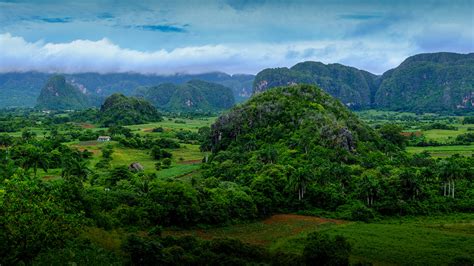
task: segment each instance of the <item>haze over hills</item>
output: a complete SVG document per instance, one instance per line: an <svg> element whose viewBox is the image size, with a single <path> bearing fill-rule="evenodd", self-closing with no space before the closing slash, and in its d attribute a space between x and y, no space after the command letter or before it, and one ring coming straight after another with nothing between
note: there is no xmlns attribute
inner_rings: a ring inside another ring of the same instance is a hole
<svg viewBox="0 0 474 266"><path fill-rule="evenodd" d="M129 95L138 87L143 86L155 86L162 83L168 83L181 84L196 79L221 84L232 89L236 101L241 101L247 98L251 95L252 86L254 75L240 74L231 75L219 72L211 72L213 73L195 74L178 74L166 76L125 73L102 74L96 73L68 74L64 74L66 81L77 87L82 91L103 98L117 92ZM0 74L0 108L17 107L32 107L36 105L36 100L47 81L53 74L33 72L27 72L23 73L6 73Z"/></svg>
<svg viewBox="0 0 474 266"><path fill-rule="evenodd" d="M234 95L231 89L219 84L198 80L193 80L186 83L177 85L178 84L166 83L151 87L140 87L134 92L134 96L141 97L149 101L161 110L176 112L210 112L219 111L231 108L235 103Z"/></svg>
<svg viewBox="0 0 474 266"><path fill-rule="evenodd" d="M192 75L182 74L167 76L148 75L125 73L106 74L90 73L64 75L67 82L91 97L102 99L116 92L131 96L137 88L145 86L159 88L162 92L166 90L171 93L179 87L186 88L189 94L189 85L179 85L196 79L219 84L231 88L236 102L240 102L250 97L253 85L253 93L258 93L273 87L297 84L316 84L352 109L363 109L370 108L400 111L458 113L474 111L474 54L433 53L416 55L408 58L399 66L386 72L382 75L375 75L369 72L340 64L326 64L310 61L299 63L290 68L280 68L264 69L256 75L230 75L219 72ZM26 73L10 73L0 74L0 107L32 107L51 74L28 72ZM179 110L176 98L167 98L146 93L141 89L138 95L150 99L155 106L169 110ZM218 110L205 103L197 108L201 110ZM224 104L230 99L225 92L222 97ZM167 84L168 89L163 88L160 84ZM211 93L211 89L203 94Z"/></svg>
<svg viewBox="0 0 474 266"><path fill-rule="evenodd" d="M373 107L371 108L401 111L430 112L439 112L460 113L474 110L474 54L438 53L420 54L407 58L399 67L386 71L383 75L378 76L362 70L338 64L325 64L317 62L308 62L300 63L290 68L284 68L266 69L257 74L254 83L254 93L258 93L273 87L297 84L316 84L351 108L355 109Z"/></svg>

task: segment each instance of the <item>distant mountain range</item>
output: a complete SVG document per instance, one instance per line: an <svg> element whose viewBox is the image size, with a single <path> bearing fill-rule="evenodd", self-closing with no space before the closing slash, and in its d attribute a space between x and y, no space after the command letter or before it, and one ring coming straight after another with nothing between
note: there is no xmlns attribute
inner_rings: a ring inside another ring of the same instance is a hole
<svg viewBox="0 0 474 266"><path fill-rule="evenodd" d="M474 111L474 53L467 54L445 53L433 53L429 54L420 54L408 58L399 66L386 72L382 75L378 76L362 70L338 64L325 64L318 62L306 62L300 63L290 68L282 68L266 69L257 74L254 83L254 93L258 93L273 87L295 84L316 84L329 93L353 109L371 108L400 111L425 112L458 113L470 112Z"/></svg>
<svg viewBox="0 0 474 266"><path fill-rule="evenodd" d="M474 112L474 53L467 54L443 53L420 54L408 58L396 68L389 70L382 75L376 75L360 69L339 64L325 64L318 62L302 62L290 68L278 68L266 69L255 75L230 75L219 72L193 75L181 74L166 76L134 74L129 73L107 74L89 73L64 75L64 81L88 97L87 104L98 105L106 97L114 93L140 96L150 101L159 108L176 111L187 104L178 97L179 91L184 98L188 97L198 110L216 110L222 108L209 103L220 98L226 107L231 100L224 88L219 96L213 89L197 89L188 81L199 80L219 84L231 89L236 102L242 102L253 94L275 87L296 84L316 84L352 109L361 109L370 108L400 111L450 113ZM51 92L45 91L39 95L52 74L28 72L26 73L8 73L0 74L0 108L11 107L32 107L36 105L44 107L44 100L52 96ZM79 95L74 107L85 102ZM69 96L76 95L69 90Z"/></svg>
<svg viewBox="0 0 474 266"><path fill-rule="evenodd" d="M92 73L74 74L67 74L63 75L67 83L76 87L85 94L97 97L102 99L114 93L122 93L126 95L131 95L137 87L144 86L155 86L164 83L182 84L192 80L201 80L216 83L231 88L236 101L240 102L251 96L254 75L239 74L231 75L219 72L201 74L179 74L166 76L154 75L147 75L127 73L105 74ZM38 96L48 80L53 74L33 72L26 72L24 73L6 73L0 74L0 108L17 107L32 107L36 105Z"/></svg>

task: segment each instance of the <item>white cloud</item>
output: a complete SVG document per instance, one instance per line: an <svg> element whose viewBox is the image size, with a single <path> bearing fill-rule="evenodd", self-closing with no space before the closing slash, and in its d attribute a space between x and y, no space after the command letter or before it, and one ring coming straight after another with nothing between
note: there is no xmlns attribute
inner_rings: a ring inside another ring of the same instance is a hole
<svg viewBox="0 0 474 266"><path fill-rule="evenodd" d="M6 33L0 35L0 72L21 72L30 71L71 73L94 72L104 73L133 72L148 74L201 73L212 71L222 71L230 73L256 73L264 68L273 67L291 66L298 62L308 60L321 61L325 63L342 63L377 73L381 72L397 65L415 49L409 43L379 43L358 41L314 41L272 44L230 44L195 46L176 48L172 50L140 51L122 48L105 38L97 41L85 40L75 40L71 42L63 43L28 42L22 38Z"/></svg>

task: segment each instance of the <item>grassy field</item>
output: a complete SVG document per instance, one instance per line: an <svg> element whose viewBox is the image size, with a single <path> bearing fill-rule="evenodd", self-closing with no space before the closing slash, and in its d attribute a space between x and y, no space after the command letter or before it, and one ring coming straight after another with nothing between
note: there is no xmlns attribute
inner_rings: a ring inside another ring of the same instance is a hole
<svg viewBox="0 0 474 266"><path fill-rule="evenodd" d="M424 135L429 139L434 140L441 142L445 142L454 139L459 135L464 134L468 132L468 128L470 128L474 127L474 125L453 124L451 125L458 128L458 130L445 130L435 129L423 131Z"/></svg>
<svg viewBox="0 0 474 266"><path fill-rule="evenodd" d="M447 157L451 156L455 154L459 154L465 156L472 156L474 153L474 145L458 145L454 146L444 146L422 147L407 147L407 151L410 153L420 153L424 151L425 151L429 152L432 156L436 158Z"/></svg>
<svg viewBox="0 0 474 266"><path fill-rule="evenodd" d="M181 148L168 150L173 154L171 169L163 169L157 172L155 170L155 166L156 160L152 159L149 150L132 149L130 148L120 147L116 142L102 143L94 141L86 141L84 142L77 142L70 145L84 151L86 149L94 154L91 162L91 166L95 165L100 160L101 154L100 148L104 145L111 145L115 148L112 157L111 166L129 165L134 162L139 162L145 169L145 173L157 173L158 177L171 177L185 175L199 169L199 165L206 154L200 152L199 145L185 144L180 144Z"/></svg>
<svg viewBox="0 0 474 266"><path fill-rule="evenodd" d="M242 241L264 246L275 252L282 251L301 253L303 248L302 239L311 231L322 231L332 235L344 235L353 246L351 257L351 263L364 262L369 262L375 265L396 265L405 264L416 265L420 264L431 265L445 265L451 262L456 257L472 257L474 253L474 214L460 214L441 217L428 217L396 219L372 223L347 222L343 221L296 215L277 215L262 221L219 228L178 231L167 230L163 234L177 236L192 235L207 239L223 237L229 237L241 239Z"/></svg>
<svg viewBox="0 0 474 266"><path fill-rule="evenodd" d="M176 119L168 118L164 118L164 120L160 122L128 126L126 126L134 131L138 131L144 133L150 133L152 129L162 127L165 131L188 130L196 132L200 127L208 126L213 123L216 119L216 117L205 117L201 118L188 119L180 118Z"/></svg>

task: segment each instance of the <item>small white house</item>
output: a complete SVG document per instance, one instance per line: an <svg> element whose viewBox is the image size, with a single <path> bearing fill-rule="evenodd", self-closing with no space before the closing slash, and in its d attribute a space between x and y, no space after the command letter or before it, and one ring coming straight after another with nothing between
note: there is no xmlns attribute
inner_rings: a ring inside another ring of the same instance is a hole
<svg viewBox="0 0 474 266"><path fill-rule="evenodd" d="M97 140L99 142L107 142L111 140L111 137L109 136L99 136Z"/></svg>

